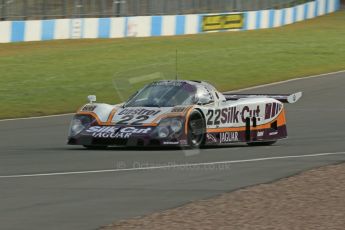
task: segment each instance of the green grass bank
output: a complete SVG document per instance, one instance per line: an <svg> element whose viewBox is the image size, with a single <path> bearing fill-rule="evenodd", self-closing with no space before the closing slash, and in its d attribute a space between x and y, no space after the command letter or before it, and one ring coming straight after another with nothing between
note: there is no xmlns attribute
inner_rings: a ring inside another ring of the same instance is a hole
<svg viewBox="0 0 345 230"><path fill-rule="evenodd" d="M99 101L110 103L118 103L120 99L114 87L114 80L119 78L140 76L149 73L146 71L173 73L175 68L175 50L178 49L178 71L180 78L208 80L221 90L229 90L299 77L345 69L345 10L333 14L279 28L254 31L212 33L196 35L171 37L83 40L69 40L23 43L0 44L0 89L1 107L0 118L7 118L33 116L73 112L85 102L87 94L96 94ZM139 83L134 87L139 87L143 83Z"/></svg>

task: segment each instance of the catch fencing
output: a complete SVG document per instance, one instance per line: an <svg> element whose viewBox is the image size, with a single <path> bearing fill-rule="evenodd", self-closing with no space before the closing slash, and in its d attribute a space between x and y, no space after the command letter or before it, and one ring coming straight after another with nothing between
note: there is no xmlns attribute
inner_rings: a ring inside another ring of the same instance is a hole
<svg viewBox="0 0 345 230"><path fill-rule="evenodd" d="M273 9L253 11L212 13L204 14L166 15L142 16L121 17L79 18L35 20L0 21L0 43L28 41L37 41L61 39L107 38L143 37L185 35L190 34L224 31L237 31L263 29L278 27L309 19L334 12L340 9L340 0L315 0L310 2L282 9Z"/></svg>
<svg viewBox="0 0 345 230"><path fill-rule="evenodd" d="M0 20L28 20L47 19L70 18L93 18L135 16L158 15L171 15L192 14L211 13L234 12L254 11L259 10L288 8L297 5L312 1L313 0L0 0Z"/></svg>

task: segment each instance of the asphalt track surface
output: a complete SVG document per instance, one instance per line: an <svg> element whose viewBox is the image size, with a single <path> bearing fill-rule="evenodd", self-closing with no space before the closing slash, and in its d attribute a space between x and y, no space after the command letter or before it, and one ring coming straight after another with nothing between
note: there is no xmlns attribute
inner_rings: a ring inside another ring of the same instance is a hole
<svg viewBox="0 0 345 230"><path fill-rule="evenodd" d="M247 92L266 93L286 93L303 91L303 97L297 104L287 105L287 114L289 138L269 147L250 147L243 145L221 148L208 148L200 150L136 150L130 149L86 150L77 146L66 146L66 137L71 115L36 119L5 121L0 121L0 229L74 229L95 229L102 225L108 224L115 220L142 215L178 206L194 200L206 198L254 184L270 182L311 168L345 161L345 72L321 77L300 80L248 90ZM142 171L140 167L150 167ZM191 162L196 165L187 167ZM174 164L181 165L174 168Z"/></svg>

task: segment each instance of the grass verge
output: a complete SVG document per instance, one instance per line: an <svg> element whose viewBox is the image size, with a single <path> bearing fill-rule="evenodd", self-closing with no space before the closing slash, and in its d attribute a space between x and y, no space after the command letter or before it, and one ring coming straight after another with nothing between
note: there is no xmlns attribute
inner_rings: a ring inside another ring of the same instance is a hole
<svg viewBox="0 0 345 230"><path fill-rule="evenodd" d="M185 36L148 38L80 40L73 40L4 44L0 44L0 89L1 107L0 118L20 117L55 114L75 111L79 106L85 102L85 96L89 94L97 94L99 102L116 103L120 100L114 88L113 80L127 75L118 73L129 71L128 76L140 76L142 66L153 71L152 64L157 64L156 68L163 72L173 72L175 60L175 48L179 52L178 69L180 78L208 80L221 90L228 90L304 76L345 69L345 10L333 14L279 28L253 31L215 33Z"/></svg>

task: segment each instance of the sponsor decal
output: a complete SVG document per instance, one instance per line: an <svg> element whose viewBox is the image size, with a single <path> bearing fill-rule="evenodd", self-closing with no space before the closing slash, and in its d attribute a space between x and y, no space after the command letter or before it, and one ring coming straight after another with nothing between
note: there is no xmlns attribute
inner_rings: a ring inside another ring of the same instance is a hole
<svg viewBox="0 0 345 230"><path fill-rule="evenodd" d="M116 115L139 115L154 116L161 112L161 110L149 109L131 109L125 108L127 109L124 109Z"/></svg>
<svg viewBox="0 0 345 230"><path fill-rule="evenodd" d="M181 142L175 141L177 142L168 141L164 141L163 144L170 145L176 145L180 143Z"/></svg>
<svg viewBox="0 0 345 230"><path fill-rule="evenodd" d="M86 132L91 133L92 136L96 138L123 138L127 139L133 134L146 134L150 132L152 128L143 128L127 127L120 129L122 128L116 127L107 127L93 126L86 130Z"/></svg>
<svg viewBox="0 0 345 230"><path fill-rule="evenodd" d="M90 112L94 111L97 106L96 105L92 105L88 104L86 105L80 110L86 112Z"/></svg>
<svg viewBox="0 0 345 230"><path fill-rule="evenodd" d="M207 125L217 125L224 124L239 123L239 121L245 122L247 117L259 117L260 115L260 106L258 105L255 109L251 109L247 106L244 106L240 112L237 107L230 107L221 109L211 110L213 109L208 110L207 115L206 113L207 121Z"/></svg>
<svg viewBox="0 0 345 230"><path fill-rule="evenodd" d="M278 131L273 132L269 133L270 136L275 135L279 134L278 133Z"/></svg>
<svg viewBox="0 0 345 230"><path fill-rule="evenodd" d="M170 111L173 112L182 112L187 108L185 107L175 107Z"/></svg>
<svg viewBox="0 0 345 230"><path fill-rule="evenodd" d="M119 129L119 127L107 126L102 127L100 126L93 126L89 128L86 131L86 132L91 133L114 133L118 131Z"/></svg>
<svg viewBox="0 0 345 230"><path fill-rule="evenodd" d="M239 29L243 27L243 14L222 14L220 15L209 15L203 16L202 25L202 30L205 31L223 30L234 29Z"/></svg>
<svg viewBox="0 0 345 230"><path fill-rule="evenodd" d="M139 128L131 127L128 127L121 129L120 132L125 133L143 134L145 134L149 133L150 130L151 132L151 128Z"/></svg>
<svg viewBox="0 0 345 230"><path fill-rule="evenodd" d="M186 83L179 81L159 81L151 83L151 85L162 86L182 86L183 84L187 84Z"/></svg>
<svg viewBox="0 0 345 230"><path fill-rule="evenodd" d="M220 143L227 143L232 142L239 141L238 136L238 132L223 132L225 133L220 133L220 139L219 137Z"/></svg>
<svg viewBox="0 0 345 230"><path fill-rule="evenodd" d="M181 141L180 139L180 144L183 145L187 145L187 140L183 139Z"/></svg>
<svg viewBox="0 0 345 230"><path fill-rule="evenodd" d="M264 131L258 131L257 133L257 137L262 137L264 135Z"/></svg>
<svg viewBox="0 0 345 230"><path fill-rule="evenodd" d="M265 119L269 119L274 117L278 114L279 114L280 111L282 107L282 105L274 102L275 103L270 103L266 104L265 109Z"/></svg>
<svg viewBox="0 0 345 230"><path fill-rule="evenodd" d="M133 134L129 133L123 133L119 132L117 133L93 133L92 136L96 138L122 138L127 139Z"/></svg>
<svg viewBox="0 0 345 230"><path fill-rule="evenodd" d="M258 105L256 109L251 110L248 106L244 106L242 110L241 115L242 122L245 122L247 117L259 117L260 115L260 106Z"/></svg>
<svg viewBox="0 0 345 230"><path fill-rule="evenodd" d="M213 134L207 133L207 135L206 136L208 141L214 143L218 142L217 141L217 139Z"/></svg>

